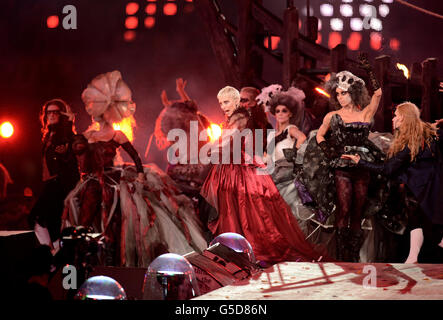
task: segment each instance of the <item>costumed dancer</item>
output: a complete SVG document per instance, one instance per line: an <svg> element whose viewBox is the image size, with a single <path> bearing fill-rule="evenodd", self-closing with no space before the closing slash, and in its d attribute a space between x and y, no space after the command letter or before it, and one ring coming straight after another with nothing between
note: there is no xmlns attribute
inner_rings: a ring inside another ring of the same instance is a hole
<svg viewBox="0 0 443 320"><path fill-rule="evenodd" d="M184 254L195 250L199 251L206 248L207 244L203 237L191 201L179 192L172 180L155 165L143 166L138 154L123 132L113 129L113 124L133 115L135 111L135 104L131 99L131 91L122 79L119 70L96 76L81 95L87 112L92 116L94 123L83 135L79 136L75 146L82 173L82 180L66 199L66 207L65 226L74 225L82 225L86 227L92 227L93 231L102 234L105 239L105 255L103 264L110 265L135 266L146 267L158 255L168 252ZM116 151L120 146L130 155L136 166L114 167Z"/></svg>
<svg viewBox="0 0 443 320"><path fill-rule="evenodd" d="M294 123L300 108L303 108L303 100L305 97L304 92L296 88L292 87L285 91L280 91L272 95L268 103L270 107L271 114L275 116L277 126L276 131L271 132L267 139L274 145L274 151L266 157L273 162L275 167L271 175L274 182L281 195L291 208L293 213L297 220L300 227L307 237L309 234L309 221L314 216L313 209L307 205L312 202L311 197L298 179L298 173L302 166L304 149L299 153L300 148L306 148L306 136ZM274 138L274 144L270 141Z"/></svg>
<svg viewBox="0 0 443 320"><path fill-rule="evenodd" d="M309 261L327 259L323 252L319 253L305 240L305 236L299 227L290 208L281 196L270 175L262 171L259 175L257 170L260 165L255 157L247 153L247 140L252 138L252 129L247 135L242 146L240 164L234 163L236 139L235 132L253 128L253 120L246 109L239 107L240 95L237 89L227 86L219 91L218 96L219 104L225 115L226 121L222 142L221 152L234 150L229 155L229 160L213 165L201 190L201 194L209 204L215 208L218 216L209 222L209 228L215 236L225 232L233 232L243 235L251 244L255 256L266 264L270 264L285 261ZM231 133L226 133L228 129L232 129ZM222 154L225 161L226 154Z"/></svg>
<svg viewBox="0 0 443 320"><path fill-rule="evenodd" d="M68 194L75 186L79 178L75 156L72 151L72 145L74 134L73 124L74 116L68 104L64 101L60 99L53 99L46 102L41 109L40 117L42 128L42 141L43 145L42 152L42 171L43 189L36 203L32 209L29 216L29 224L34 227L35 234L42 245L48 245L55 252L58 248L58 240L60 236L60 227L64 204L64 200Z"/></svg>
<svg viewBox="0 0 443 320"><path fill-rule="evenodd" d="M168 139L168 133L174 129L182 129L187 135L187 152L179 156L183 158L176 164L168 163L166 170L167 174L177 183L180 189L189 197L199 197L200 190L203 183L209 170L209 165L200 163L199 159L191 159L190 144L196 141L191 141L189 134L191 127L191 122L197 123L197 129L198 135L209 128L211 124L210 120L206 116L200 112L196 103L188 95L185 90L186 82L181 77L176 80L176 89L180 96L181 100L169 100L165 91L163 89L161 98L164 108L156 119L154 135L158 149L164 150L174 143ZM197 155L204 143L203 141L198 141ZM145 157L147 156L149 149L146 150ZM150 147L151 141L147 147Z"/></svg>
<svg viewBox="0 0 443 320"><path fill-rule="evenodd" d="M383 159L383 152L372 142L368 138L371 126L381 98L382 93L371 71L366 65L374 90L374 94L370 100L363 80L348 71L343 71L332 75L330 79L325 86L331 97L330 102L338 107L337 111L330 112L324 117L323 122L316 134L315 139L311 139L305 153L303 168L303 182L321 210L315 219L324 224L330 224L333 217L336 230L336 256L338 260L360 262L360 250L364 240L364 234L361 228L362 220L365 216L364 211L366 207L370 174L366 169L358 168L348 159L341 158L342 154L356 153L369 162L373 162Z"/></svg>
<svg viewBox="0 0 443 320"><path fill-rule="evenodd" d="M408 256L405 263L417 263L419 259L419 254L424 241L428 241L434 259L439 257L440 261L431 261L442 263L443 252L443 159L441 147L442 131L437 134L437 125L443 123L443 119L431 124L420 120L420 110L412 102L406 102L397 106L393 120L394 138L388 153L388 158L385 163L378 164L369 162L358 154L345 155L341 158L350 159L360 168L385 175L399 182L401 187L403 204L407 214L408 226L410 233L410 247Z"/></svg>
<svg viewBox="0 0 443 320"><path fill-rule="evenodd" d="M268 120L267 113L265 112L264 105L260 103L257 99L260 93L260 90L254 87L243 87L240 91L240 107L247 109L250 115L250 119L252 119L253 123L251 123L253 129L259 129L263 130L263 151L266 152L267 150L267 130L273 130L273 126Z"/></svg>

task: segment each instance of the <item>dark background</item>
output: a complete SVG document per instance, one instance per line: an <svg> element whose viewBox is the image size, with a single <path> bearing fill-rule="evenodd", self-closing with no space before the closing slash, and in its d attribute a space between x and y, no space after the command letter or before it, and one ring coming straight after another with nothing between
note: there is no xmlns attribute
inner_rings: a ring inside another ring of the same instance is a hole
<svg viewBox="0 0 443 320"><path fill-rule="evenodd" d="M30 186L38 195L41 177L39 112L42 104L51 98L60 97L68 102L76 114L76 132L82 132L89 126L90 120L84 109L80 96L87 84L98 74L118 69L132 91L137 107L135 118L137 122L134 145L141 155L144 163L154 162L164 169L166 165L164 153L152 148L148 159L143 157L156 118L162 108L160 97L161 90L165 89L171 99L177 99L175 88L175 78L182 77L188 81L187 90L190 96L196 100L202 112L215 122L221 122L223 118L216 99L217 91L226 85L211 49L203 23L193 6L183 0L177 0L178 12L173 16L164 16L158 7L155 28L145 29L143 24L145 0L133 1L140 3L139 16L141 22L134 41L127 43L124 39L127 0L73 0L67 1L45 0L2 0L0 14L0 122L8 120L14 123L15 135L9 140L0 139L0 161L8 168L15 183L8 188L9 192L22 193L24 188ZM381 50L374 52L368 47L369 32L364 32L361 50L369 50L371 59L382 54L392 55L392 63L400 62L409 66L414 62L420 62L429 57L439 57L439 76L443 79L442 40L443 20L429 16L393 2L388 16L382 19L384 40ZM62 8L69 3L77 8L78 30L64 30L61 25L63 19ZM222 9L229 20L236 25L236 0L219 0ZM264 0L264 6L281 18L287 0ZM410 0L416 5L443 14L443 1ZM272 66L265 66L265 76L270 83L281 79L281 70ZM60 18L60 26L55 29L47 29L46 17L57 14ZM401 41L400 51L392 51L387 44L393 36ZM326 1L310 0L317 16L319 4ZM305 7L305 1L294 1L297 7ZM346 39L351 30L345 28L342 39ZM327 37L323 35L323 45L327 45ZM354 4L366 2L362 0L354 0ZM328 26L325 22L323 32L327 32ZM350 52L350 57L355 57L356 52ZM376 0L372 3L383 3Z"/></svg>

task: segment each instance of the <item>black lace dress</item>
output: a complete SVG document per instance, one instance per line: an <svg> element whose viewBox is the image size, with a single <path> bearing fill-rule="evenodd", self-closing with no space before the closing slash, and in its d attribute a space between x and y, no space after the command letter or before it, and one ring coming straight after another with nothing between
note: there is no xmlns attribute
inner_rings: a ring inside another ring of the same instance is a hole
<svg viewBox="0 0 443 320"><path fill-rule="evenodd" d="M337 157L331 160L329 160L319 146L316 140L316 131L311 132L303 161L303 171L301 175L302 181L316 203L319 210L316 212L316 220L322 224L333 225L334 220L333 217L337 210L337 201L336 172L343 170L359 174L366 170L359 169L351 160L339 158L343 154L359 154L361 158L371 163L384 160L384 155L380 149L372 142L368 138L371 125L370 123L359 122L345 123L339 114L334 114L331 119L329 135L325 137L329 147L336 152ZM366 205L365 210L369 210L369 206ZM377 205L376 202L368 201Z"/></svg>

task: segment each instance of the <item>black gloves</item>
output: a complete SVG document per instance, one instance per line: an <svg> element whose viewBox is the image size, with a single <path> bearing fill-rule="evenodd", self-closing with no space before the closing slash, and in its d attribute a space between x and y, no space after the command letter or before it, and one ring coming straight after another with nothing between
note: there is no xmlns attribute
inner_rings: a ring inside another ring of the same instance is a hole
<svg viewBox="0 0 443 320"><path fill-rule="evenodd" d="M137 173L142 173L144 172L142 163L137 151L135 149L132 144L129 141L122 144L121 145L123 149L127 152L134 162L137 170Z"/></svg>
<svg viewBox="0 0 443 320"><path fill-rule="evenodd" d="M373 90L375 91L380 88L380 86L373 72L372 66L370 64L368 59L367 54L362 52L363 53L360 53L358 58L360 63L361 68L363 68L367 73Z"/></svg>

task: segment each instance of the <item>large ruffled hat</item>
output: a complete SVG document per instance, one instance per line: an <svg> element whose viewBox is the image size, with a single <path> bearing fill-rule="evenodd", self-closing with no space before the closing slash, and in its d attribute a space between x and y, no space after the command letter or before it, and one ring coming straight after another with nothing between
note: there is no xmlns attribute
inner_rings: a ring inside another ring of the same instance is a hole
<svg viewBox="0 0 443 320"><path fill-rule="evenodd" d="M261 104L265 106L266 112L270 112L271 114L275 115L275 109L279 101L285 100L285 105L293 114L295 116L297 115L301 108L304 108L304 100L306 97L303 91L294 87L290 87L287 91L283 90L282 85L274 84L269 86L262 89L260 94L259 94L256 99L260 105Z"/></svg>
<svg viewBox="0 0 443 320"><path fill-rule="evenodd" d="M101 74L96 77L89 83L87 88L83 91L82 96L86 111L95 119L102 117L106 122L111 123L119 122L124 118L132 116L136 110L136 106L132 99L132 95L131 91L127 85L122 79L121 73L118 70L102 74Z"/></svg>

